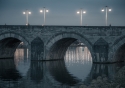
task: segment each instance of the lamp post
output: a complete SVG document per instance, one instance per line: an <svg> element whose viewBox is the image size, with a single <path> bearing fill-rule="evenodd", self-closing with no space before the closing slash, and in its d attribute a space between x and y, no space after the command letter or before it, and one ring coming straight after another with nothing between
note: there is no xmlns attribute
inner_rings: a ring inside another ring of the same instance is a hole
<svg viewBox="0 0 125 88"><path fill-rule="evenodd" d="M49 10L48 10L44 7L43 6L43 10L40 10L41 14L43 11L44 15L44 26L45 24L45 18L46 12L49 12Z"/></svg>
<svg viewBox="0 0 125 88"><path fill-rule="evenodd" d="M26 25L29 25L28 20L28 14L31 14L31 11L30 13L27 9L24 13L23 11L23 14L26 14Z"/></svg>
<svg viewBox="0 0 125 88"><path fill-rule="evenodd" d="M106 27L107 25L107 21L108 15L107 17L107 12L112 10L113 9L108 9L108 6L105 6L105 10L104 9L100 10L103 12L105 11L106 12L105 20L106 22Z"/></svg>
<svg viewBox="0 0 125 88"><path fill-rule="evenodd" d="M82 14L85 14L86 12L87 11L83 11L81 8L80 11L76 11L78 12L76 13L81 15L81 22L80 23L82 27Z"/></svg>

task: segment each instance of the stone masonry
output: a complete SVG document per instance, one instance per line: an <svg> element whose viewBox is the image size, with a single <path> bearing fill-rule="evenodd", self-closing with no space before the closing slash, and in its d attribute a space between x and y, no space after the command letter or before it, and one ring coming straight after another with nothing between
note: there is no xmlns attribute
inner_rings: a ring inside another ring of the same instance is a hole
<svg viewBox="0 0 125 88"><path fill-rule="evenodd" d="M30 55L31 60L52 60L63 59L66 51L69 45L75 41L78 40L82 42L87 46L90 51L92 56L93 62L100 63L110 63L120 61L124 61L124 53L123 53L125 50L121 50L124 49L125 37L125 27L123 26L49 26L29 25L30 26L22 25L0 25L0 58L9 58L13 57L14 53L16 48L19 44L21 42L28 47L30 53L29 57ZM116 58L121 55L121 59Z"/></svg>

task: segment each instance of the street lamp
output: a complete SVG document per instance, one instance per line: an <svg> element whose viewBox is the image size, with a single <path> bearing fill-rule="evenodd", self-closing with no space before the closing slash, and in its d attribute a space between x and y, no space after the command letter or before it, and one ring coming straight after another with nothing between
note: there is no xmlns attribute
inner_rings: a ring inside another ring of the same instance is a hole
<svg viewBox="0 0 125 88"><path fill-rule="evenodd" d="M49 12L49 10L47 10L44 6L43 10L40 10L41 14L43 11L44 15L44 26L45 24L45 18L46 12Z"/></svg>
<svg viewBox="0 0 125 88"><path fill-rule="evenodd" d="M108 9L108 6L105 6L105 9L100 10L103 12L106 10L106 19L105 17L106 23L106 27L107 25L107 13L108 11L112 11L112 9Z"/></svg>
<svg viewBox="0 0 125 88"><path fill-rule="evenodd" d="M79 11L77 11L77 14L81 14L81 27L82 25L82 14L85 14L87 12L82 10L82 9Z"/></svg>
<svg viewBox="0 0 125 88"><path fill-rule="evenodd" d="M31 14L31 11L30 13L27 9L25 13L24 11L23 14L26 14L26 25L30 24L28 22L28 14Z"/></svg>

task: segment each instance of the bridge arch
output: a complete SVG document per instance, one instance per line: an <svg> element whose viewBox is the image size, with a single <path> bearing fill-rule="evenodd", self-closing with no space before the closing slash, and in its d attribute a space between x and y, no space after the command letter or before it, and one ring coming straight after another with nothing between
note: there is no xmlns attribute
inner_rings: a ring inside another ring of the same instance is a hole
<svg viewBox="0 0 125 88"><path fill-rule="evenodd" d="M15 38L21 41L26 45L30 44L29 43L29 42L26 38L19 34L11 32L4 32L6 33L1 33L0 36L0 40L10 37Z"/></svg>
<svg viewBox="0 0 125 88"><path fill-rule="evenodd" d="M50 57L52 61L52 58L59 59L64 58L65 53L67 49L70 45L70 43L71 45L74 41L79 40L87 46L87 47L90 51L92 58L93 56L92 47L92 43L86 38L82 35L78 33L72 32L68 33L70 32L62 32L64 33L59 33L54 35L49 39L45 45L47 46L45 46L46 48L46 53L45 57L46 55L46 60L50 60Z"/></svg>
<svg viewBox="0 0 125 88"><path fill-rule="evenodd" d="M121 62L125 61L125 36L123 36L119 38L115 40L115 41L109 50L109 58L110 62Z"/></svg>
<svg viewBox="0 0 125 88"><path fill-rule="evenodd" d="M9 32L5 32L7 33L1 33L0 36L0 58L13 58L14 56L15 51L18 45L22 42L23 42L23 45L27 46L25 47L29 47L28 44L29 46L29 42L26 40L28 39L26 39L22 36L20 34Z"/></svg>

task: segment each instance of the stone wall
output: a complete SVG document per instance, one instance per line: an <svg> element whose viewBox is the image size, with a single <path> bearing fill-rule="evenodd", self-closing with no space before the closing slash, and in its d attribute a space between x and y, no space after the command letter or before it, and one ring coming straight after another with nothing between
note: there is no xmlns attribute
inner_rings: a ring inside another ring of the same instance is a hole
<svg viewBox="0 0 125 88"><path fill-rule="evenodd" d="M38 56L43 58L43 60L46 60L48 55L51 48L54 44L54 43L59 41L60 40L64 38L71 38L76 39L81 41L87 46L91 53L94 62L115 62L116 60L117 59L113 59L116 52L119 48L121 46L125 43L125 27L119 26L48 26L30 25L29 26L23 25L0 25L0 40L11 37L19 40L23 42L24 42L24 44L30 47L31 57L33 54L31 44L34 39L39 38L40 38L42 47L43 47L40 54L36 56ZM98 53L100 52L96 50L95 47L101 47L102 48L100 49L105 51L102 53ZM102 40L104 40L106 45L102 45ZM100 42L100 45L97 46L96 43L96 42ZM105 50L103 49L105 46ZM109 53L104 53L107 52ZM42 43L43 41L43 45ZM1 45L0 47L2 47ZM36 59L38 59L37 57Z"/></svg>

